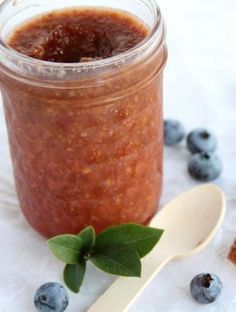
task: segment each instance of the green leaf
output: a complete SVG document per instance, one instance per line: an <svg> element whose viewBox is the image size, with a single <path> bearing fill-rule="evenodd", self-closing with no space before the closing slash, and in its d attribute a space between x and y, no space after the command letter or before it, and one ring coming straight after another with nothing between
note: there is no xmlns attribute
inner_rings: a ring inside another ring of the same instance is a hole
<svg viewBox="0 0 236 312"><path fill-rule="evenodd" d="M83 245L83 249L87 251L89 251L93 246L94 248L96 236L94 228L92 226L88 226L90 227L87 227L80 232L78 236L82 239Z"/></svg>
<svg viewBox="0 0 236 312"><path fill-rule="evenodd" d="M66 285L71 291L75 293L79 293L80 289L81 286L83 282L86 269L86 264L85 260L81 259L79 263L80 264L74 265L68 264L65 266L64 273L64 281Z"/></svg>
<svg viewBox="0 0 236 312"><path fill-rule="evenodd" d="M98 248L103 246L107 246L107 245L111 246L115 244L124 244L136 250L140 258L142 258L150 252L158 242L163 234L163 230L135 224L122 224L122 225L110 227L98 235L96 239L96 245Z"/></svg>
<svg viewBox="0 0 236 312"><path fill-rule="evenodd" d="M90 259L94 265L103 271L110 274L122 276L126 276L141 277L141 262L139 256L135 250L131 247L126 245L119 244L115 244L111 246L105 246L98 248L95 247L95 250L93 254Z"/></svg>
<svg viewBox="0 0 236 312"><path fill-rule="evenodd" d="M82 246L82 240L79 236L75 235L60 235L48 240L48 245L53 254L60 260L65 263L68 264L77 264L79 261L80 254Z"/></svg>

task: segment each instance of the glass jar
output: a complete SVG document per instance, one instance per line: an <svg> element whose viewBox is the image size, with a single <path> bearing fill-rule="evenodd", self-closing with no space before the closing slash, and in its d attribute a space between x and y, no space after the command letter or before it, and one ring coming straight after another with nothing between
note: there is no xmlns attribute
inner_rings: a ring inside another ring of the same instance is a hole
<svg viewBox="0 0 236 312"><path fill-rule="evenodd" d="M127 1L113 0L112 2L103 0L56 0L52 1L42 0L5 0L0 7L0 83L7 125L17 193L22 211L31 225L39 232L47 237L64 233L77 233L86 226L93 225L98 232L111 225L129 222L147 224L155 213L158 206L162 184L163 140L162 92L163 86L163 69L166 62L167 54L165 43L165 30L162 16L155 0L131 0ZM51 63L34 59L18 53L6 44L6 38L15 28L30 18L53 10L78 6L105 7L124 10L135 15L142 21L149 26L150 32L147 38L134 48L117 56L87 63Z"/></svg>

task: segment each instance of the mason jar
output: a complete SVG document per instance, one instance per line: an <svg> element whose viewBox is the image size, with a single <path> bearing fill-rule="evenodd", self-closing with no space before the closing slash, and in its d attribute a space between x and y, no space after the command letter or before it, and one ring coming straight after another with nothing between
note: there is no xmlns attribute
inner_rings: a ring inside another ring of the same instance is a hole
<svg viewBox="0 0 236 312"><path fill-rule="evenodd" d="M52 1L42 0L4 0L0 7L0 84L7 126L16 187L20 205L25 217L36 230L47 237L65 233L77 233L86 226L91 225L99 232L110 226L127 222L147 224L155 213L159 202L162 186L163 142L163 71L167 57L167 51L165 43L165 28L161 13L155 0L106 1L102 0L56 0ZM31 58L16 51L7 44L7 39L14 30L28 20L51 11L85 6L90 8L99 7L125 11L135 16L149 28L148 36L137 46L121 54L105 59L79 63L54 63Z"/></svg>

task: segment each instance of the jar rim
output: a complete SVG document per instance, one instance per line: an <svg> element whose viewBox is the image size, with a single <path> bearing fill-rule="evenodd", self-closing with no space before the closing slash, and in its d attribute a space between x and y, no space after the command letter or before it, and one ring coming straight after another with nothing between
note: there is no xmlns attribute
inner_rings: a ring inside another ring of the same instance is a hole
<svg viewBox="0 0 236 312"><path fill-rule="evenodd" d="M164 34L163 29L160 29L163 24L163 20L160 8L156 0L148 0L148 5L152 11L155 21L147 37L142 40L139 44L129 50L115 56L110 57L105 59L92 61L88 62L70 63L55 63L36 59L23 54L17 51L8 45L4 39L0 36L0 52L7 56L9 56L13 59L17 59L18 62L30 67L40 66L41 69L50 70L63 70L64 72L76 70L78 72L93 69L110 67L120 63L123 63L125 59L131 59L138 55L139 55L155 42L155 48L159 47L162 41ZM0 5L0 13L6 6L13 1L12 0L4 0ZM159 37L158 42L156 41L158 35ZM139 0L144 3L144 0Z"/></svg>

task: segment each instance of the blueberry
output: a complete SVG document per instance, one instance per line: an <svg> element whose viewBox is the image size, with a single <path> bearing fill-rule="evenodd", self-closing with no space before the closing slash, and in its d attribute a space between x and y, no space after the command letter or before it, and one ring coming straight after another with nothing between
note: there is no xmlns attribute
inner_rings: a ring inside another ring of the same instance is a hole
<svg viewBox="0 0 236 312"><path fill-rule="evenodd" d="M190 152L194 154L197 153L204 152L208 153L212 153L216 150L217 146L217 140L214 134L213 134L209 131L205 129L200 128L193 131L188 135L187 140L187 146Z"/></svg>
<svg viewBox="0 0 236 312"><path fill-rule="evenodd" d="M64 312L66 309L69 303L69 299L68 294L66 290L61 284L52 282L51 283L47 283L43 285L37 290L35 295L34 302L36 308L38 312Z"/></svg>
<svg viewBox="0 0 236 312"><path fill-rule="evenodd" d="M190 160L188 166L188 170L191 177L198 181L204 182L208 182L216 179L221 175L223 166L222 167L222 163L220 159L217 155L208 153L199 153L194 155L193 155Z"/></svg>
<svg viewBox="0 0 236 312"><path fill-rule="evenodd" d="M175 145L179 143L183 140L185 136L185 132L184 128L180 122L175 120L174 120L169 119L164 121L164 141L165 145L170 146Z"/></svg>
<svg viewBox="0 0 236 312"><path fill-rule="evenodd" d="M223 284L222 282L217 275L213 274L206 273L202 273L193 278L190 285L190 290L193 298L198 302L204 304L214 303L221 294L223 288Z"/></svg>

